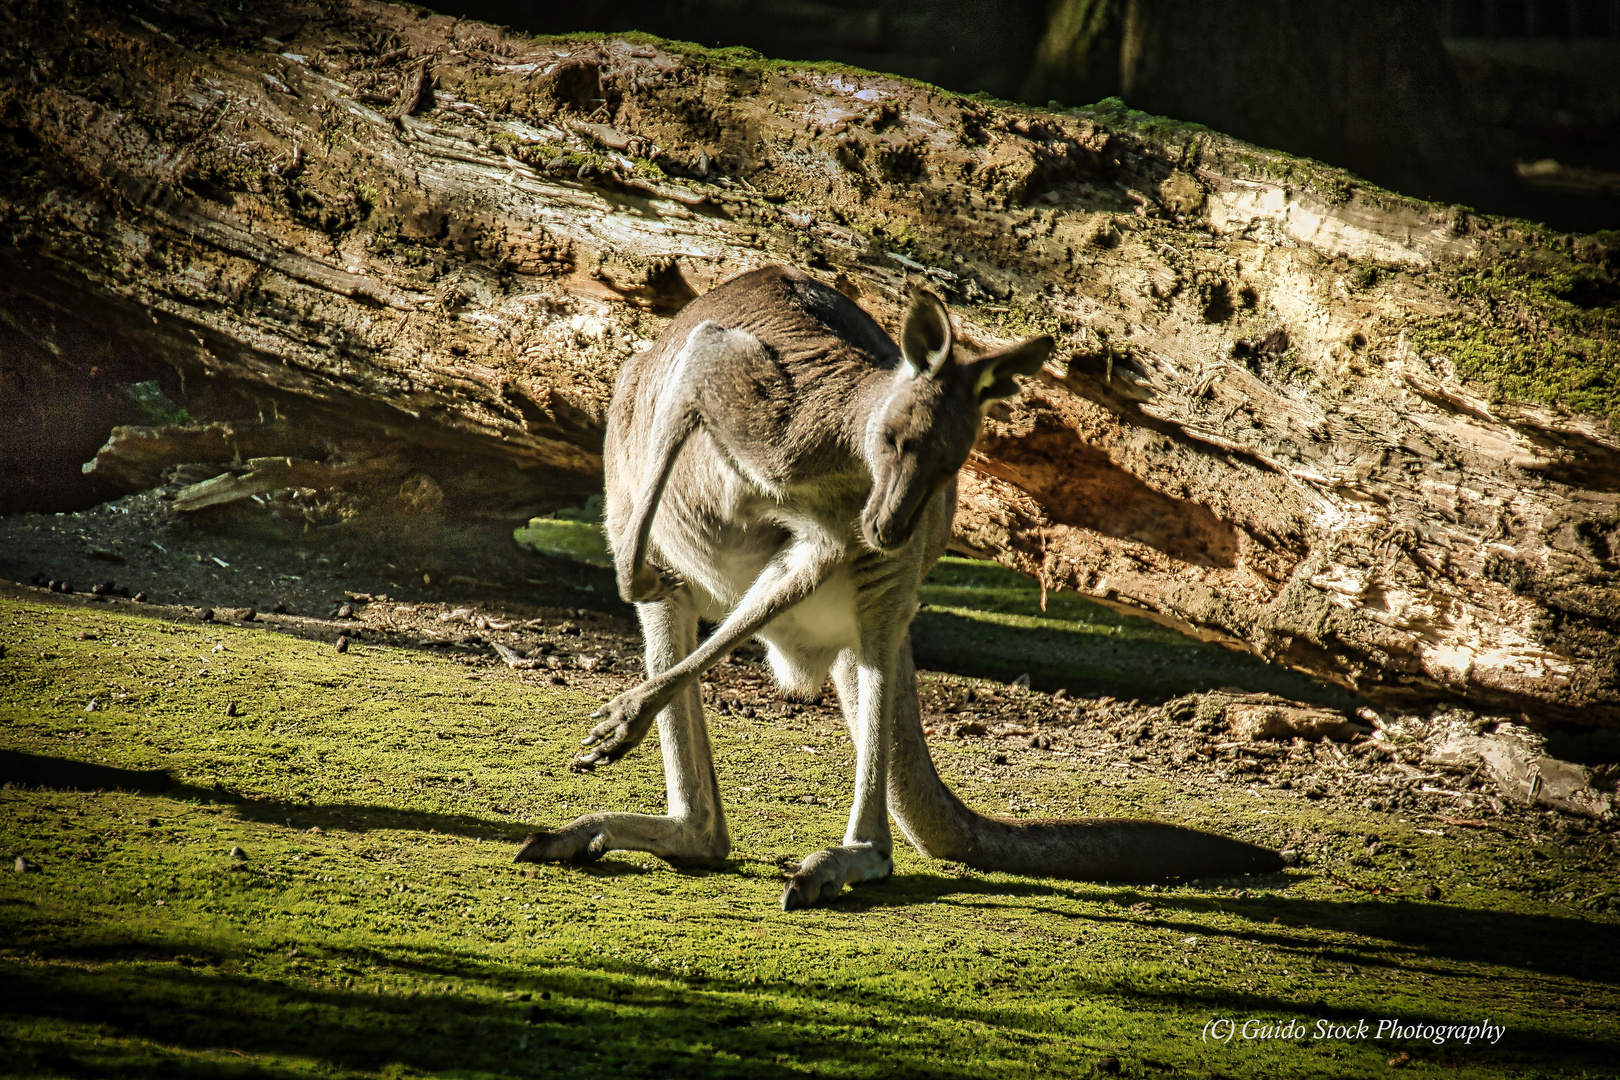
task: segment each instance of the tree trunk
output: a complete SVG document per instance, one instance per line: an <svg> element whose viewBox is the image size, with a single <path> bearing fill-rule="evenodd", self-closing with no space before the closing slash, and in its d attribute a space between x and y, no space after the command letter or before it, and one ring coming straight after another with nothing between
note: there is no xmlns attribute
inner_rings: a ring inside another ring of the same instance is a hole
<svg viewBox="0 0 1620 1080"><path fill-rule="evenodd" d="M989 342L1047 330L1060 340L1053 364L995 411L962 479L956 545L1113 604L1261 654L1397 705L1448 696L1543 717L1619 721L1620 442L1614 436L1616 356L1609 325L1617 253L1602 243L1391 196L1338 171L1139 114L1009 108L881 77L633 39L539 39L371 3L152 3L141 9L23 3L6 7L0 219L6 231L7 379L30 379L43 363L93 382L116 354L231 389L240 408L226 425L119 430L93 467L136 486L178 460L231 462L246 492L319 470L269 457L323 461L334 486L352 465L368 492L414 506L511 507L568 500L598 483L601 428L617 367L695 293L764 262L790 262L826 278L894 327L908 283L927 283L947 298L964 337Z"/></svg>

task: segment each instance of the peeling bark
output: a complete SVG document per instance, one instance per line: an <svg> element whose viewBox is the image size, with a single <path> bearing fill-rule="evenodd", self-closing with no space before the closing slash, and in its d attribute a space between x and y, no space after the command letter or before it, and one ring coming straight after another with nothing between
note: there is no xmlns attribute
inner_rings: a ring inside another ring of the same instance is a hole
<svg viewBox="0 0 1620 1080"><path fill-rule="evenodd" d="M1449 696L1545 718L1620 721L1620 444L1606 420L1614 399L1614 253L1601 243L1392 196L1341 172L1137 114L1009 108L865 73L784 65L635 38L544 40L362 1L235 5L154 0L143 8L9 4L0 22L0 227L10 239L0 258L10 340L0 348L0 374L18 380L51 363L94 379L108 351L232 385L270 405L270 418L237 423L229 461L285 456L336 467L415 445L452 460L497 461L534 502L599 483L601 428L616 369L688 299L741 270L787 261L826 278L893 327L908 283L924 281L947 297L965 338L988 343L1043 329L1059 337L1053 364L995 412L963 476L955 545L1110 603L1312 672L1396 705ZM216 439L190 430L117 433L97 467L116 473L122 447ZM462 472L421 457L387 482L454 488ZM123 472L139 484L161 460ZM1575 348L1592 375L1569 376Z"/></svg>

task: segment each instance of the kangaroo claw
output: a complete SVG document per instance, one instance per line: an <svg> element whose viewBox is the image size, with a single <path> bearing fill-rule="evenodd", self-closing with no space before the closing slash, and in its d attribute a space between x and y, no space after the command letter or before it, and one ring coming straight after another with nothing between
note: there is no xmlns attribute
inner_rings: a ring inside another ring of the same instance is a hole
<svg viewBox="0 0 1620 1080"><path fill-rule="evenodd" d="M594 712L590 718L601 720L581 742L586 751L576 756L571 767L577 770L593 768L595 764L609 762L622 756L640 743L649 731L657 712L639 691L632 690L612 700Z"/></svg>
<svg viewBox="0 0 1620 1080"><path fill-rule="evenodd" d="M629 602L641 603L661 601L671 595L686 584L685 579L674 571L649 563L645 563L634 571L627 583L621 572L621 597Z"/></svg>

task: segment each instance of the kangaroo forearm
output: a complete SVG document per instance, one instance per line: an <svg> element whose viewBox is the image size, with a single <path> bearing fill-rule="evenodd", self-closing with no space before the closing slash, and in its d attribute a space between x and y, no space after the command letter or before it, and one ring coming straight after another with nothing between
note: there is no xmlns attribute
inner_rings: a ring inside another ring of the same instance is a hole
<svg viewBox="0 0 1620 1080"><path fill-rule="evenodd" d="M660 708L683 686L705 673L736 647L750 639L773 620L806 598L826 580L840 553L834 549L805 551L790 549L776 556L738 605L701 645L678 664L643 684L650 701Z"/></svg>

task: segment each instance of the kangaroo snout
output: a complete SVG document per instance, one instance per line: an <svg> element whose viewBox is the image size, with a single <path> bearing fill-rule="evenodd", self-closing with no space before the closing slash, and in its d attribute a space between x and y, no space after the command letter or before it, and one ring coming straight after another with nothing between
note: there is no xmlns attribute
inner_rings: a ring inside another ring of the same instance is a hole
<svg viewBox="0 0 1620 1080"><path fill-rule="evenodd" d="M922 483L914 476L909 482L890 486L876 484L862 514L860 525L863 539L869 548L891 556L905 546L917 529L924 509L941 485Z"/></svg>

